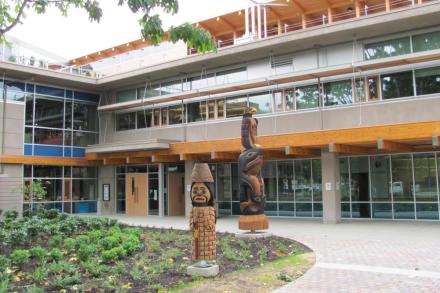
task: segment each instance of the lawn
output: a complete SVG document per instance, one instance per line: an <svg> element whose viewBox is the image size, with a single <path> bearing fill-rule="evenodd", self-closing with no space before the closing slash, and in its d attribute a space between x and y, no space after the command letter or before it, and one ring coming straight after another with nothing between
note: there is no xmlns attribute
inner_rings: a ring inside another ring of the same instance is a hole
<svg viewBox="0 0 440 293"><path fill-rule="evenodd" d="M115 220L104 218L85 218L63 214L51 210L42 212L38 216L17 218L15 212L6 212L0 222L0 293L5 292L166 292L200 286L209 282L186 275L186 268L193 263L191 259L191 234L187 231L131 227L120 224ZM277 276L276 280L291 281L296 277L271 270L268 276L267 265L293 261L293 265L301 265L298 257L311 251L299 243L283 238L273 237L262 240L243 240L235 238L232 234L218 233L217 249L220 274L212 283L231 278L238 272L249 272L256 269L263 269L259 275L261 279Z"/></svg>

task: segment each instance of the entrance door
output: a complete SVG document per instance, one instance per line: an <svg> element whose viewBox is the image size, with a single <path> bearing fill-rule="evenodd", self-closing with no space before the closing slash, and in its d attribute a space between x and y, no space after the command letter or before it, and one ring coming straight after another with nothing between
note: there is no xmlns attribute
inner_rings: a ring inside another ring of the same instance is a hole
<svg viewBox="0 0 440 293"><path fill-rule="evenodd" d="M184 173L169 173L169 180L168 184L169 188L169 192L168 215L171 216L185 216L185 197L184 180L185 176Z"/></svg>
<svg viewBox="0 0 440 293"><path fill-rule="evenodd" d="M143 173L127 173L126 176L126 214L129 216L147 216L147 201L148 179L148 175Z"/></svg>

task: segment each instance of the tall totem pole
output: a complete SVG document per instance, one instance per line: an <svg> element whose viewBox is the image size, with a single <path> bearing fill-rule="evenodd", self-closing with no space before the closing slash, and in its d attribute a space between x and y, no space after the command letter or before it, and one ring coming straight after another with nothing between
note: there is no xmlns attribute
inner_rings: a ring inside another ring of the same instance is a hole
<svg viewBox="0 0 440 293"><path fill-rule="evenodd" d="M261 176L261 170L263 163L263 150L261 146L256 143L258 120L252 116L256 111L254 107L249 107L244 110L241 129L241 143L245 150L239 155L239 164L240 198L240 205L241 215L239 221L239 229L252 231L269 229L268 219L264 214L264 210L266 199L264 188L264 182Z"/></svg>

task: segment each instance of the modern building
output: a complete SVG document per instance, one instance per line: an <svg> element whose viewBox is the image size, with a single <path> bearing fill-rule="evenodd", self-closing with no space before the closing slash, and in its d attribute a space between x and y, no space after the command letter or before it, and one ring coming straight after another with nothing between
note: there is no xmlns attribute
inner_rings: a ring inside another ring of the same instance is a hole
<svg viewBox="0 0 440 293"><path fill-rule="evenodd" d="M323 218L323 222L332 223L348 218L439 221L440 51L440 1L412 0L286 0L260 4L250 3L247 8L195 23L212 34L218 46L218 52L198 54L184 45L165 42L154 48L142 39L83 56L62 65L53 64L43 67L15 63L20 58L4 58L0 63L2 74L2 100L0 104L0 209L30 210L41 205L71 213L85 213L173 216L189 214L189 200L190 174L195 162L209 162L216 180L216 202L220 215L239 215L239 195L237 160L240 150L240 125L243 108L249 105L256 108L259 125L258 143L265 149L265 163L262 173L265 183L267 198L266 214L270 216ZM23 184L40 179L47 189L47 195L41 199L22 195Z"/></svg>

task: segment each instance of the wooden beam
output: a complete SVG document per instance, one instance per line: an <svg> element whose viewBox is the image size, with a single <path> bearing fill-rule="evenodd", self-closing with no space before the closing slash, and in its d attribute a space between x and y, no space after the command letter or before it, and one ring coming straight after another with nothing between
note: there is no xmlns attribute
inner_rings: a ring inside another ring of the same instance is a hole
<svg viewBox="0 0 440 293"><path fill-rule="evenodd" d="M385 8L388 13L390 10L390 0L385 0Z"/></svg>
<svg viewBox="0 0 440 293"><path fill-rule="evenodd" d="M307 18L305 14L301 14L301 18L302 28L303 29L307 28Z"/></svg>
<svg viewBox="0 0 440 293"><path fill-rule="evenodd" d="M328 20L328 24L332 24L333 22L333 13L332 8L328 7L327 10Z"/></svg>
<svg viewBox="0 0 440 293"><path fill-rule="evenodd" d="M359 0L355 0L355 12L356 18L359 18L361 15L361 8Z"/></svg>
<svg viewBox="0 0 440 293"><path fill-rule="evenodd" d="M147 164L152 163L151 158L152 157L139 158L141 157L127 157L126 160L126 164Z"/></svg>
<svg viewBox="0 0 440 293"><path fill-rule="evenodd" d="M378 139L377 142L377 146L378 150L384 151L401 152L410 152L414 151L414 147L409 145L392 141L382 139Z"/></svg>
<svg viewBox="0 0 440 293"><path fill-rule="evenodd" d="M268 149L270 150L264 149L263 150L263 155L264 159L284 159L289 157L290 156L286 155L284 151L282 150L276 150Z"/></svg>
<svg viewBox="0 0 440 293"><path fill-rule="evenodd" d="M126 164L126 160L125 159L109 158L104 158L103 161L103 165L124 165Z"/></svg>
<svg viewBox="0 0 440 293"><path fill-rule="evenodd" d="M152 162L155 163L173 163L181 161L179 155L153 155L152 158Z"/></svg>
<svg viewBox="0 0 440 293"><path fill-rule="evenodd" d="M211 159L211 154L180 154L179 157L181 161L210 161Z"/></svg>
<svg viewBox="0 0 440 293"><path fill-rule="evenodd" d="M25 164L30 165L51 165L51 166L55 165L62 166L97 166L99 162L95 161L91 161L85 158L75 158L59 157L37 156L13 155L0 155L0 163L7 164L16 164L21 165Z"/></svg>
<svg viewBox="0 0 440 293"><path fill-rule="evenodd" d="M291 0L292 4L294 4L301 13L304 14L306 12L303 6L300 4L295 0Z"/></svg>
<svg viewBox="0 0 440 293"><path fill-rule="evenodd" d="M334 143L330 143L328 147L329 147L329 152L343 154L368 154L372 152L371 148L363 147L359 146L349 145Z"/></svg>
<svg viewBox="0 0 440 293"><path fill-rule="evenodd" d="M225 25L226 23L226 26L230 29L234 31L236 30L236 27L234 26L224 18L223 17L219 17L220 21L222 21Z"/></svg>
<svg viewBox="0 0 440 293"><path fill-rule="evenodd" d="M317 157L321 156L321 151L317 149L304 148L298 147L286 146L285 149L285 154L288 155L298 156L313 157Z"/></svg>
<svg viewBox="0 0 440 293"><path fill-rule="evenodd" d="M212 151L211 154L211 159L214 160L223 160L234 161L238 160L239 154L240 153L228 152L220 152Z"/></svg>

